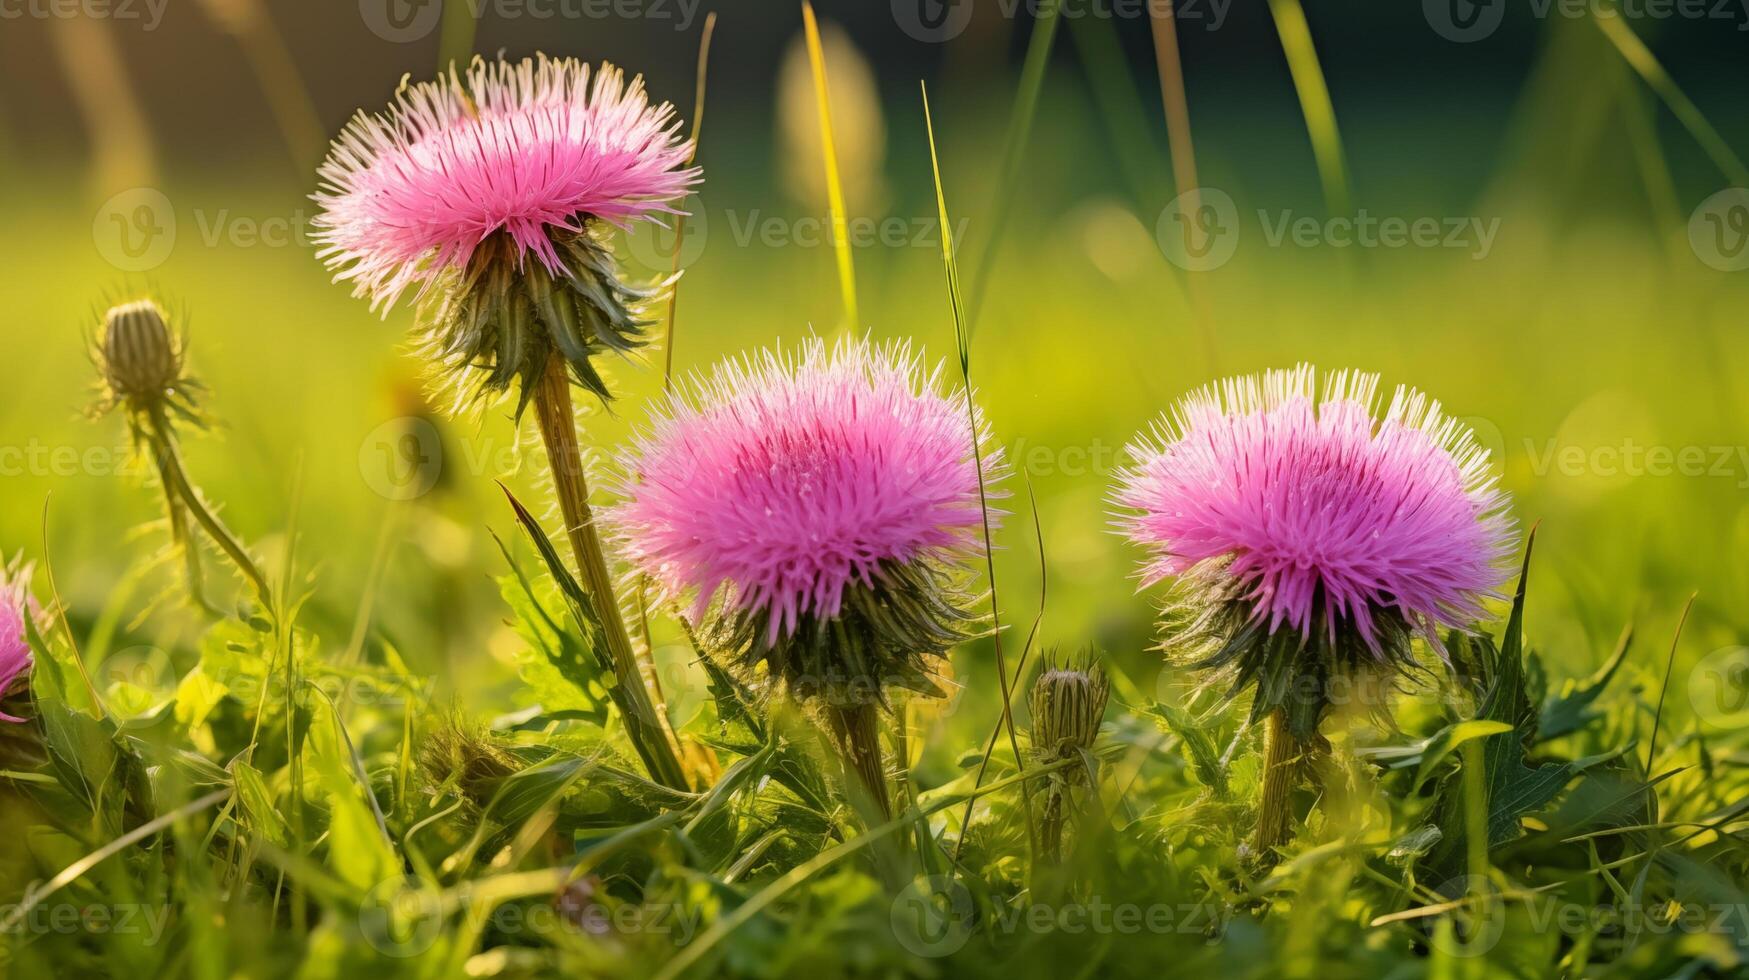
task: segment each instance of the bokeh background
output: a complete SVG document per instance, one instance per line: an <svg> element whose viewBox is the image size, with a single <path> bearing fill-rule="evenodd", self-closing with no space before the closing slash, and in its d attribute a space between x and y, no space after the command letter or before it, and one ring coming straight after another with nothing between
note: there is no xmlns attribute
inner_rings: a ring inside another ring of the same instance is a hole
<svg viewBox="0 0 1749 980"><path fill-rule="evenodd" d="M1299 362L1363 368L1435 393L1491 446L1522 523L1542 522L1529 628L1557 679L1590 673L1629 620L1645 638L1626 676L1654 686L1683 601L1700 594L1677 654L1670 711L1692 713L1715 681L1705 671L1749 633L1749 247L1749 206L1739 153L1749 152L1748 10L1741 5L1641 5L1614 18L1656 61L1631 65L1598 16L1606 6L1309 1L1304 11L1341 136L1340 193L1326 187L1270 5L1182 0L1178 30L1199 181L1223 207L1192 218L1218 238L1217 262L1187 261L1146 7L1082 1L1066 5L1006 208L998 201L1004 152L1037 5L996 0L821 2L848 210L866 232L854 250L861 323L845 324L828 233L819 141L796 4L774 0L328 1L0 0L0 270L6 300L0 334L0 549L47 561L75 619L112 618L134 643L174 647L179 617L133 618L174 576L160 561L159 506L116 418L93 420L88 343L105 303L144 292L163 297L183 320L217 428L186 445L191 471L237 531L277 563L293 526L313 592L309 619L330 646L346 645L359 622L433 680L436 695L488 715L520 706L496 577L506 566L487 530L512 535L496 479L538 496L540 464L503 410L452 421L403 347L411 312L378 317L329 279L307 238L318 159L347 117L467 52L570 55L627 65L692 121L697 48L707 12L718 13L699 157L707 175L684 250L673 362L684 373L748 349L851 329L913 340L938 358L954 349L918 82L927 80L969 291L978 297L972 372L999 439L1015 464L998 564L1004 620L1022 632L1038 611L1041 582L1027 487L1034 491L1049 577L1041 637L1067 649L1097 642L1120 668L1123 699L1151 697L1162 671L1149 646L1155 597L1135 592L1133 551L1111 534L1106 492L1125 443L1181 395L1220 376ZM601 467L661 387L663 352L611 372L623 397L588 422ZM1434 219L1438 242L1353 244L1328 218ZM943 724L987 725L994 693L987 642L964 650L956 669L976 710ZM671 240L646 228L621 244L628 267L665 272ZM669 644L660 660L683 680L686 652ZM1680 110L1647 82L1666 75Z"/></svg>

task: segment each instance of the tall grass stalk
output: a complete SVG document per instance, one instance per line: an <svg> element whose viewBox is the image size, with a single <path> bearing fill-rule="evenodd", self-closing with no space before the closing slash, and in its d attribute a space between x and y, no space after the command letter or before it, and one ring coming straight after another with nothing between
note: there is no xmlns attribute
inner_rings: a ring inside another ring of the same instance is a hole
<svg viewBox="0 0 1749 980"><path fill-rule="evenodd" d="M1151 30L1167 128L1174 183L1183 214L1197 214L1200 200L1200 189L1176 26L1176 14L1170 5L1152 4L1149 8ZM1197 335L1202 345L1206 366L1212 371L1216 367L1217 351L1212 302L1200 272L1186 272L1185 279Z"/></svg>
<svg viewBox="0 0 1749 980"><path fill-rule="evenodd" d="M1328 212L1333 215L1343 215L1349 212L1349 190L1343 151L1332 100L1320 65L1308 22L1300 0L1269 0L1269 5L1297 93L1312 144Z"/></svg>
<svg viewBox="0 0 1749 980"><path fill-rule="evenodd" d="M815 91L834 249L846 326L851 332L860 328L853 257L848 234L848 220L834 144L827 71L816 17L811 4L804 0L802 7L806 40Z"/></svg>
<svg viewBox="0 0 1749 980"><path fill-rule="evenodd" d="M993 540L976 413L971 386L969 324L965 315L949 216L939 163L925 83L920 84L937 203L945 272L955 331L956 343L978 483L985 564L990 587L992 637L1002 699L1002 724L1006 728L1017 771L1024 774L1026 770L1024 758L1020 748L1012 710L1012 686L1018 675L1011 681L1004 651L993 552ZM1037 847L1030 787L1023 781L1022 792L1030 857ZM969 820L961 826L961 842L969 828Z"/></svg>
<svg viewBox="0 0 1749 980"><path fill-rule="evenodd" d="M1663 100L1723 174L1737 186L1749 186L1749 169L1697 106L1683 91L1645 44L1620 16L1594 16L1592 20L1628 63Z"/></svg>
<svg viewBox="0 0 1749 980"><path fill-rule="evenodd" d="M986 289L994 271L1025 152L1043 85L1062 5L1061 0L1045 0L1038 12L1023 64L1018 92L1004 140L1004 148L991 212L989 233L984 241L972 282L972 293L965 318L967 336L976 329Z"/></svg>

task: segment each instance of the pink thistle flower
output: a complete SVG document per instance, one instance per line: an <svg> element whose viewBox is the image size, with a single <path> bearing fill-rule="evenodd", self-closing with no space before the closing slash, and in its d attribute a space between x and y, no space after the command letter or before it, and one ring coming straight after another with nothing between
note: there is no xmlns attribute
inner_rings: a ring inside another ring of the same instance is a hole
<svg viewBox="0 0 1749 980"><path fill-rule="evenodd" d="M33 655L26 639L26 616L36 615L36 606L28 591L28 569L16 565L9 571L0 567L0 696L4 695L18 678L32 667ZM23 723L27 720L0 711L0 722Z"/></svg>
<svg viewBox="0 0 1749 980"><path fill-rule="evenodd" d="M466 73L404 87L385 115L358 114L340 134L321 168L315 238L326 266L385 314L410 287L419 289L429 353L458 375L467 367L485 369L482 392L499 393L521 378L526 397L554 354L563 357L575 382L607 399L608 391L589 359L603 349L626 351L637 345L646 321L643 305L656 293L622 282L610 251L599 239L598 222L622 228L667 214L700 178L671 104L651 105L640 77L628 81L617 67L542 57L515 62L475 60Z"/></svg>
<svg viewBox="0 0 1749 980"><path fill-rule="evenodd" d="M314 221L325 262L385 312L409 286L428 283L441 269L465 267L476 249L490 234L505 231L522 256L533 254L555 278L570 273L549 236L550 231L580 232L587 217L599 218L619 226L666 211L698 180L700 170L685 166L692 150L670 104L650 105L640 76L627 83L621 70L605 63L591 78L591 66L573 59L541 58L513 63L475 60L466 74L403 87L385 116L359 113L340 135L319 172L325 187L312 197L324 210Z"/></svg>
<svg viewBox="0 0 1749 980"><path fill-rule="evenodd" d="M983 524L980 477L963 393L943 393L941 366L927 373L907 346L872 347L867 341L841 343L831 350L812 339L794 356L771 354L722 365L688 397L676 397L623 458L622 501L607 516L626 557L671 600L691 596L691 618L753 659L768 659L786 681L919 680L915 656L940 652L962 637L954 623L971 617L954 609L940 572L976 549ZM982 448L983 480L987 487L1003 470L998 449ZM981 418L975 423L980 448L990 435Z"/></svg>
<svg viewBox="0 0 1749 980"><path fill-rule="evenodd" d="M1323 399L1315 400L1315 369L1305 366L1232 380L1193 394L1131 448L1133 464L1122 473L1113 499L1125 510L1120 527L1152 556L1142 569L1143 586L1177 575L1189 630L1218 649L1212 660L1263 670L1283 667L1281 654L1311 646L1341 660L1407 663L1409 637L1422 634L1438 650L1440 628L1469 628L1484 616L1483 599L1494 594L1506 576L1513 533L1507 503L1472 432L1421 393L1399 386L1381 418L1376 416L1377 375L1341 372L1327 378Z"/></svg>

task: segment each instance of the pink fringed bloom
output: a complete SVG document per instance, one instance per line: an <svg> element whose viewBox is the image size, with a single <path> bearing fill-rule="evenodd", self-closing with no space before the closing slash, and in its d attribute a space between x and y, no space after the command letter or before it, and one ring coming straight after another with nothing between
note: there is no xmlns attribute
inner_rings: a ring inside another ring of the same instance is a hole
<svg viewBox="0 0 1749 980"><path fill-rule="evenodd" d="M750 661L766 660L790 684L873 681L924 684L918 655L939 653L963 636L957 627L969 618L956 607L949 568L977 545L983 522L980 480L964 393L942 393L940 367L927 374L907 347L842 342L829 352L817 339L791 357L767 353L753 360L723 364L689 398L676 398L623 460L622 502L608 514L624 554L670 598L691 597L691 616L720 647L735 648ZM993 483L1002 467L997 449L983 449L983 483ZM989 436L980 418L976 434L981 447Z"/></svg>
<svg viewBox="0 0 1749 980"><path fill-rule="evenodd" d="M687 165L692 151L669 104L651 105L639 77L628 82L618 68L543 57L515 62L475 60L466 73L403 87L385 115L357 114L335 142L319 173L323 188L313 197L323 210L313 221L323 261L385 313L409 287L438 288L442 298L433 308L435 352L454 362L493 369L485 387L501 390L519 373L526 378L554 349L569 360L581 383L596 388L586 360L596 347L628 348L641 326L636 305L646 294L619 283L609 252L590 235L592 218L620 227L669 212L698 180L700 171ZM523 336L529 327L545 327L546 338Z"/></svg>
<svg viewBox="0 0 1749 980"><path fill-rule="evenodd" d="M1114 493L1128 537L1152 553L1143 570L1144 585L1179 577L1177 623L1213 650L1215 663L1236 663L1248 673L1293 669L1324 676L1340 662L1406 663L1410 636L1423 635L1438 649L1440 628L1468 628L1484 615L1482 601L1502 584L1513 539L1506 497L1490 474L1488 455L1467 427L1443 414L1438 403L1411 389L1398 387L1381 419L1375 415L1378 376L1343 372L1328 377L1322 401L1316 398L1314 369L1305 366L1232 380L1191 395L1131 449L1132 461ZM1305 664L1307 648L1325 654L1321 664Z"/></svg>
<svg viewBox="0 0 1749 980"><path fill-rule="evenodd" d="M0 695L4 695L18 678L31 668L32 654L26 639L25 617L34 614L34 605L27 588L28 573L16 565L10 572L0 567ZM0 711L0 722L22 723L26 720Z"/></svg>

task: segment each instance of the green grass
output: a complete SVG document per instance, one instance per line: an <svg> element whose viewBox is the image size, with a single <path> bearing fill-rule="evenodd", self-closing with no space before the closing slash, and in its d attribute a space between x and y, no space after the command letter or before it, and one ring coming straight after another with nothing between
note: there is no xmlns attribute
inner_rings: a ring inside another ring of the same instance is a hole
<svg viewBox="0 0 1749 980"><path fill-rule="evenodd" d="M675 794L643 779L596 670L543 652L574 641L562 598L493 481L545 511L539 450L502 412L450 422L419 401L421 368L397 350L408 316L378 322L324 275L306 247L204 247L202 221L296 212L305 189L265 177L183 174L170 184L181 242L149 284L191 315L193 360L221 429L186 445L191 474L299 609L276 623L204 620L180 602L153 486L111 471L122 423L82 419L91 379L80 336L118 275L93 251L87 195L49 172L1 205L28 234L0 238L12 303L0 353L12 371L0 439L21 465L5 473L0 545L51 566L70 630L46 636L33 685L41 727L4 730L0 913L18 918L3 947L16 975L648 975L681 968L749 975L1157 976L1164 968L1238 976L1704 975L1734 970L1747 947L1743 712L1702 716L1723 651L1749 634L1749 481L1743 278L1711 271L1642 229L1630 198L1590 200L1579 221L1560 210L1399 195L1390 212L1500 216L1503 232L1485 261L1448 251L1268 248L1252 213L1284 201L1199 131L1204 180L1238 199L1247 237L1231 263L1204 277L1216 328L1216 363L1206 363L1180 276L1153 244L1153 213L1107 191L1096 127L1047 92L1033 134L1055 136L1026 173L970 344L978 400L1033 491L1050 581L1040 632L1044 646L1100 646L1115 675L1095 809L1056 895L1031 891L1021 787L1001 738L958 847L978 756L1002 710L990 641L955 654L956 698L911 709L917 811L874 832L911 841L900 881L881 874L886 849L845 806L809 723L788 707L749 702L698 663L671 617L654 622L655 655L673 724L697 749L694 794ZM1333 747L1322 793L1281 864L1264 872L1243 853L1259 785L1257 733L1152 648L1154 597L1133 592L1134 554L1110 533L1105 495L1121 446L1177 396L1217 375L1300 361L1366 368L1434 392L1493 441L1521 523L1541 522L1518 645L1502 602L1492 645L1462 645L1456 672L1428 660L1435 692L1397 699L1395 732L1344 713L1325 726ZM831 247L738 247L723 211L793 212L767 185L726 176L709 187L706 248L684 279L675 370L837 326L843 305ZM937 243L857 252L858 314L876 336L908 336L950 360L957 340ZM1012 480L994 562L1011 663L1036 613L1041 567L1024 486ZM932 86L946 195L982 247L984 146ZM920 111L890 106L896 215L936 213ZM624 398L585 423L587 441L609 455L662 387L661 355L613 369ZM443 465L428 494L394 501L379 493L410 416L440 432ZM1629 443L1703 453L1702 474L1609 473ZM1367 127L1343 121L1356 197L1365 201ZM233 607L247 592L212 552L208 578Z"/></svg>

